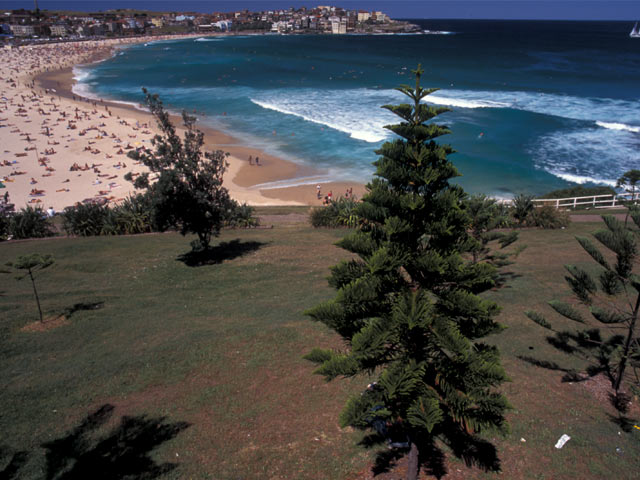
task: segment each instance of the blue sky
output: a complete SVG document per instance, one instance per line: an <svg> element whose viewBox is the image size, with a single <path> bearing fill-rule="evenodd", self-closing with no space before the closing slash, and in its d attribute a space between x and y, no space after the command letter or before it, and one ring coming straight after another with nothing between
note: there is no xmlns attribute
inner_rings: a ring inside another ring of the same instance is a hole
<svg viewBox="0 0 640 480"><path fill-rule="evenodd" d="M96 11L114 8L138 8L152 10L186 10L203 12L239 10L245 8L252 10L263 10L303 6L331 5L370 10L381 10L395 18L453 18L472 19L476 18L505 19L557 19L580 20L622 20L631 21L640 20L640 0L446 0L334 0L330 1L324 0L214 0L208 1L190 0L174 1L158 0L152 1L128 0L39 0L40 9L69 9L85 11ZM33 0L0 0L0 9L25 8L32 9L34 4Z"/></svg>

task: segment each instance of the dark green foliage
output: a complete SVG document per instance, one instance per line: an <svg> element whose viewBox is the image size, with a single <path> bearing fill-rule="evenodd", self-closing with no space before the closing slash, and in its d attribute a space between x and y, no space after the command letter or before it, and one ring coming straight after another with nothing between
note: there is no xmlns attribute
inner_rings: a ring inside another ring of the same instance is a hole
<svg viewBox="0 0 640 480"><path fill-rule="evenodd" d="M635 199L637 191L638 185L640 182L640 170L636 169L632 169L624 173L617 181L616 187L623 188L626 192L631 194L631 199L625 202L629 208L625 217L625 227L627 226L628 220L632 206L638 203Z"/></svg>
<svg viewBox="0 0 640 480"><path fill-rule="evenodd" d="M590 310L593 316L599 321L606 324L622 323L626 320L625 316L615 311L608 310L598 307L592 306Z"/></svg>
<svg viewBox="0 0 640 480"><path fill-rule="evenodd" d="M78 204L72 207L65 208L61 215L63 219L63 227L68 235L85 236L96 236L102 234L104 225L108 214L108 206L89 203L85 204Z"/></svg>
<svg viewBox="0 0 640 480"><path fill-rule="evenodd" d="M42 238L54 235L54 231L51 222L41 207L34 207L28 206L10 216L9 225L9 234L15 239Z"/></svg>
<svg viewBox="0 0 640 480"><path fill-rule="evenodd" d="M574 321L581 323L585 323L583 316L575 309L570 305L566 303L557 300L553 300L548 302L551 307L557 312L561 315Z"/></svg>
<svg viewBox="0 0 640 480"><path fill-rule="evenodd" d="M525 311L525 315L531 319L533 321L539 325L547 329L552 330L552 326L551 325L545 318L545 317L537 312L533 311Z"/></svg>
<svg viewBox="0 0 640 480"><path fill-rule="evenodd" d="M570 223L570 218L567 212L563 210L557 209L554 207L546 205L546 206L533 208L529 213L524 222L529 226L540 227L546 229L551 229L566 228Z"/></svg>
<svg viewBox="0 0 640 480"><path fill-rule="evenodd" d="M491 251L488 245L493 241L497 241L503 249L516 241L518 236L517 232L499 232L495 229L508 226L510 222L508 208L497 201L484 195L475 195L465 199L465 208L471 219L471 223L470 234L476 242L471 248L474 264L481 260L487 260L499 266L508 263L506 260L507 255Z"/></svg>
<svg viewBox="0 0 640 480"><path fill-rule="evenodd" d="M376 176L367 187L368 192L356 209L359 227L337 244L356 255L354 260L343 262L333 267L329 283L339 290L335 299L308 310L310 317L325 324L343 337L345 349L340 351L315 350L307 357L320 365L316 372L328 379L364 375L378 377L364 392L351 396L340 417L340 425L366 429L382 424L410 442L409 471L418 473L418 449L435 438L476 434L492 430L505 433L508 429L504 415L509 403L495 390L506 378L497 349L482 342L482 338L503 328L494 319L500 309L496 304L476 295L494 286L497 272L492 264L467 259L479 242L469 234L472 225L462 188L450 182L459 173L447 157L454 150L449 146L436 143L435 138L450 132L444 127L426 122L449 109L433 107L420 101L436 90L422 88L419 83L422 70L417 68L415 89L404 85L397 89L411 99L411 104L383 106L401 118L401 123L385 127L402 138L383 144L378 152ZM477 229L485 231L494 221L484 216Z"/></svg>
<svg viewBox="0 0 640 480"><path fill-rule="evenodd" d="M521 226L525 224L526 220L530 214L534 209L533 196L521 194L514 197L512 202L513 208L512 214L514 218Z"/></svg>
<svg viewBox="0 0 640 480"><path fill-rule="evenodd" d="M338 199L330 201L328 205L321 207L313 208L310 213L310 222L312 226L316 228L321 227L325 227L334 228L342 226L353 228L357 226L360 221L357 211L358 202L353 197L349 198L339 197Z"/></svg>
<svg viewBox="0 0 640 480"><path fill-rule="evenodd" d="M62 213L63 227L69 235L83 236L116 235L147 233L156 230L153 226L153 213L149 197L145 195L138 194L127 198L121 203L112 207L105 205L91 204L78 204L72 207L66 207Z"/></svg>
<svg viewBox="0 0 640 480"><path fill-rule="evenodd" d="M146 104L156 119L162 135L156 135L151 141L156 150L129 151L129 155L132 159L143 162L157 178L153 183L147 172L136 178L134 184L136 188L145 189L151 198L154 220L159 229L177 228L181 234L194 233L198 236L198 242L193 245L195 250L208 249L212 237L218 236L221 228L231 217L235 206L222 182L227 166L226 158L228 154L220 150L212 152L203 152L204 134L195 127L195 118L184 112L182 116L185 129L184 140L180 139L169 117L157 95L151 95L143 88L146 98ZM131 174L127 178L131 181Z"/></svg>
<svg viewBox="0 0 640 480"><path fill-rule="evenodd" d="M608 186L597 186L587 187L581 185L552 191L537 198L551 199L566 198L602 195L612 195L616 193L612 187Z"/></svg>
<svg viewBox="0 0 640 480"><path fill-rule="evenodd" d="M7 240L10 234L11 217L14 213L15 206L9 201L9 197L8 193L6 193L0 197L0 241Z"/></svg>
<svg viewBox="0 0 640 480"><path fill-rule="evenodd" d="M259 224L259 219L255 215L255 209L247 204L239 204L233 200L232 202L229 217L225 222L225 226L236 228L246 228L257 227Z"/></svg>
<svg viewBox="0 0 640 480"><path fill-rule="evenodd" d="M613 266L591 240L583 237L577 237L578 242L589 255L599 265L599 271L595 273L570 265L564 266L571 275L565 277L576 297L583 303L589 306L590 313L605 329L589 327L575 333L559 332L550 342L565 353L577 354L597 361L598 366L593 369L594 374L603 371L608 372L617 395L626 376L633 379L635 389L639 386L637 370L640 366L640 338L637 331L637 321L640 310L640 279L633 272L637 262L638 249L637 240L638 230L630 230L621 222L611 215L602 217L607 228L594 232L594 237L604 246L616 255L616 262ZM582 323L586 323L585 319L573 306L557 301L550 301L550 306L564 317ZM532 320L546 328L550 327L540 322L526 313ZM626 373L629 366L635 371L632 377Z"/></svg>
<svg viewBox="0 0 640 480"><path fill-rule="evenodd" d="M9 262L5 264L15 270L25 272L22 276L15 277L18 280L22 280L28 276L31 280L35 298L39 314L40 321L43 322L43 315L38 294L36 287L35 278L36 273L51 266L55 261L52 255L31 254L20 256L13 262Z"/></svg>

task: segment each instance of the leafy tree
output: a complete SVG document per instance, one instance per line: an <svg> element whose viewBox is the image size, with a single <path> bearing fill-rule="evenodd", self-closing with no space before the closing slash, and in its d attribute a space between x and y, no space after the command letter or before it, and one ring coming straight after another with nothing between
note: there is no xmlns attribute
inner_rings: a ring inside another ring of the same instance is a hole
<svg viewBox="0 0 640 480"><path fill-rule="evenodd" d="M35 274L51 266L54 262L53 256L49 254L45 255L35 254L20 256L13 262L8 262L6 265L13 268L13 269L26 272L21 276L16 277L17 280L22 280L28 276L31 281L38 309L40 321L43 322L43 316L35 281Z"/></svg>
<svg viewBox="0 0 640 480"><path fill-rule="evenodd" d="M635 204L637 188L640 181L640 170L633 169L626 172L617 180L616 187L623 188L626 192L631 194L630 204ZM625 226L627 226L630 213L628 209L625 218Z"/></svg>
<svg viewBox="0 0 640 480"><path fill-rule="evenodd" d="M227 167L226 158L229 154L219 150L203 153L204 135L195 125L196 118L183 112L182 116L185 129L184 140L180 139L169 117L157 95L151 95L143 88L146 99L146 103L156 120L162 134L154 137L151 141L156 151L144 150L136 150L128 153L132 159L143 162L158 179L153 183L148 173L142 174L135 179L134 184L136 188L147 189L151 197L155 221L161 230L173 227L178 228L182 234L195 233L199 241L193 244L194 250L208 249L212 237L217 235L234 208L235 203L230 197L228 191L223 185L223 175ZM133 180L130 172L125 178Z"/></svg>
<svg viewBox="0 0 640 480"><path fill-rule="evenodd" d="M582 247L600 266L598 274L572 265L565 266L570 275L565 278L578 300L589 308L589 312L600 324L602 328L593 328L579 311L571 305L557 301L549 302L550 306L564 317L584 325L582 329L576 332L558 331L551 342L563 351L577 354L587 359L595 359L597 366L588 370L592 375L605 370L609 375L616 393L621 389L629 364L636 370L640 365L640 340L637 326L640 309L640 277L632 272L638 257L638 230L631 231L612 215L602 216L607 228L594 232L594 237L605 247L615 254L616 263L611 263L588 237L576 237ZM528 312L528 317L545 328L554 331L553 326L538 313ZM640 228L640 213L632 213L633 222ZM633 377L636 390L640 385L637 373Z"/></svg>
<svg viewBox="0 0 640 480"><path fill-rule="evenodd" d="M384 127L403 138L384 144L378 151L376 176L367 187L368 191L358 208L360 226L337 244L358 256L333 267L329 283L339 291L334 299L306 312L313 319L322 322L342 336L345 343L345 351L315 349L305 357L319 365L316 372L329 380L360 375L378 377L365 391L350 398L340 416L340 425L373 430L392 437L391 447L405 444L409 450L409 479L416 479L420 468L419 453L438 438L478 440L477 433L494 430L504 433L509 429L503 414L509 406L506 398L495 390L507 378L500 363L498 349L481 342L483 337L502 330L494 318L499 311L497 304L476 295L494 285L497 269L488 263L468 261L469 251L475 243L468 233L470 219L463 206L464 190L448 181L460 174L446 157L454 150L448 145L440 145L433 140L450 132L446 127L426 122L449 109L429 106L420 101L435 90L420 87L421 66L415 72L416 87L402 86L397 89L412 100L412 104L383 106L401 118L401 123Z"/></svg>

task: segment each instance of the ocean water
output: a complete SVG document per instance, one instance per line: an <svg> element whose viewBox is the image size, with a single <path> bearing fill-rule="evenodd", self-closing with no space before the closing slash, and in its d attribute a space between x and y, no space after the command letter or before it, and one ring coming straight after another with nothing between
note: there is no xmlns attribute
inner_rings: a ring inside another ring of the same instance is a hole
<svg viewBox="0 0 640 480"><path fill-rule="evenodd" d="M452 134L439 138L457 150L451 158L463 175L457 180L469 191L509 197L519 193L539 194L576 183L613 184L624 171L640 167L640 40L627 37L632 25L625 22L573 22L414 20L427 30L441 33L421 35L265 35L161 41L127 47L111 59L92 66L76 68L77 91L96 97L136 103L143 101L142 86L159 95L170 109L196 111L200 122L232 134L242 142L283 157L319 168L327 180L369 181L374 171L375 149L394 136L382 127L397 120L381 105L403 102L405 97L393 88L413 81L411 70L420 62L425 70L422 86L441 88L426 100L452 109L435 120L450 127ZM293 179L288 184L306 183L306 179Z"/></svg>

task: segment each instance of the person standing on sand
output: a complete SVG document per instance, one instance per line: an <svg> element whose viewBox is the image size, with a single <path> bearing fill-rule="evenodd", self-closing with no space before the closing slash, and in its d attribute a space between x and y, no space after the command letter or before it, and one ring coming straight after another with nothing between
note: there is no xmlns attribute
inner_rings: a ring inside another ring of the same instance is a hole
<svg viewBox="0 0 640 480"><path fill-rule="evenodd" d="M259 157L256 157L255 160L255 164L259 166L260 166L259 159Z"/></svg>
<svg viewBox="0 0 640 480"><path fill-rule="evenodd" d="M252 157L250 154L248 158L249 164L250 165L254 164L252 162Z"/></svg>

